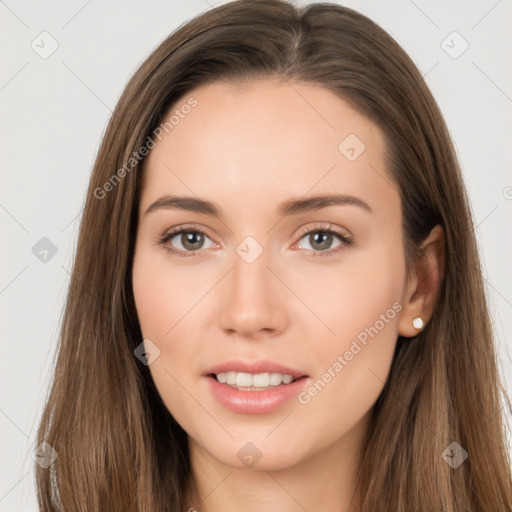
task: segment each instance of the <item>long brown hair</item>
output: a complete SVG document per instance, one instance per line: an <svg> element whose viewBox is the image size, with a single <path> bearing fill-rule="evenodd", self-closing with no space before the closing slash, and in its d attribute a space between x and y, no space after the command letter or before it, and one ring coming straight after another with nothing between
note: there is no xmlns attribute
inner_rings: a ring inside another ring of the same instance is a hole
<svg viewBox="0 0 512 512"><path fill-rule="evenodd" d="M507 396L500 380L471 212L452 142L438 106L416 66L394 39L368 18L348 8L326 2L299 7L282 0L240 0L211 9L181 26L158 46L130 79L113 113L96 158L85 203L61 331L53 380L38 432L38 444L47 442L59 455L49 467L35 466L39 505L42 511L183 511L191 471L186 434L165 407L156 390L147 367L133 355L142 338L134 304L131 277L140 189L144 158L132 160L178 100L185 103L194 88L220 79L240 83L266 77L316 84L336 93L383 130L388 148L386 173L400 192L407 268L411 270L420 245L435 225L440 224L445 232L445 273L433 316L422 333L411 339L399 337L389 377L376 404L359 475L364 511L423 512L499 511L512 510L512 479L500 399ZM442 453L455 441L469 454L458 468L450 467Z"/></svg>

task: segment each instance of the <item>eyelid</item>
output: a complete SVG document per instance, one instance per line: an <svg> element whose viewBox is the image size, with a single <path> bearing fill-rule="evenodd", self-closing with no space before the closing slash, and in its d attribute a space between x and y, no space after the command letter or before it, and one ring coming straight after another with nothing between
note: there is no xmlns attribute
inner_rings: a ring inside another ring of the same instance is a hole
<svg viewBox="0 0 512 512"><path fill-rule="evenodd" d="M339 236L349 239L352 239L353 237L348 231L344 233L340 230L342 229L335 226L331 223L322 223L321 225L309 226L303 228L299 231L298 236L301 237L305 234L307 234L313 231L329 231L334 233Z"/></svg>
<svg viewBox="0 0 512 512"><path fill-rule="evenodd" d="M207 236L211 239L213 238L209 229L204 226L200 224L185 224L178 226L174 227L167 230L164 233L159 239L167 238L172 237L185 231L194 232L198 232L203 234Z"/></svg>

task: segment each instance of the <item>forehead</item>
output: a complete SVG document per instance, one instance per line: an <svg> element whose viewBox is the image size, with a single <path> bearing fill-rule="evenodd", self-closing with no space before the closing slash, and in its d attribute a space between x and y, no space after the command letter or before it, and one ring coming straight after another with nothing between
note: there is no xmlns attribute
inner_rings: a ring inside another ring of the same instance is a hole
<svg viewBox="0 0 512 512"><path fill-rule="evenodd" d="M368 202L379 200L397 200L396 191L384 168L385 140L380 129L372 122L331 91L316 85L284 81L261 80L242 85L218 82L192 90L175 104L165 118L167 128L148 155L144 174L143 207L163 193L185 193L211 198L220 203L243 195L245 204L255 207L269 201L281 202L283 198L311 194L336 192L364 196Z"/></svg>

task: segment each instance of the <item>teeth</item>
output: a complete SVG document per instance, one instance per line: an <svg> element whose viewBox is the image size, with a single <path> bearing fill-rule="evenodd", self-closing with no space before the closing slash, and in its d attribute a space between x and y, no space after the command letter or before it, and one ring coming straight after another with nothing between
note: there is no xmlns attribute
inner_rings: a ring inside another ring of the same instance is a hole
<svg viewBox="0 0 512 512"><path fill-rule="evenodd" d="M253 377L251 374L245 373L237 373L236 378L236 385L239 387L252 387Z"/></svg>
<svg viewBox="0 0 512 512"><path fill-rule="evenodd" d="M229 372L221 372L216 375L218 381L229 385L233 387L245 387L266 388L283 384L281 383L288 384L293 382L294 378L290 375L278 373L269 373L253 374L242 372L237 372L231 371Z"/></svg>

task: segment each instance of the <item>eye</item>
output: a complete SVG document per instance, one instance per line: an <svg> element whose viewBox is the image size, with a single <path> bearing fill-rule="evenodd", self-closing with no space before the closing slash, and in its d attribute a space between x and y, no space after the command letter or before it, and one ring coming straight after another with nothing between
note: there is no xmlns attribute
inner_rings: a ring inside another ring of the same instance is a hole
<svg viewBox="0 0 512 512"><path fill-rule="evenodd" d="M193 226L189 227L185 226L166 232L162 237L158 237L156 241L159 244L164 246L166 250L181 257L194 257L200 254L201 250L210 248L214 246L219 247L216 243L211 241L205 231ZM332 228L331 225L323 225L307 230L302 230L299 242L304 239L309 243L313 252L313 256L328 256L341 250L345 247L352 245L354 241L352 237ZM340 241L337 246L331 248L334 237ZM211 244L205 247L204 243L206 239L210 240ZM302 249L305 247L298 247Z"/></svg>
<svg viewBox="0 0 512 512"><path fill-rule="evenodd" d="M305 232L302 232L300 240L305 239L307 243L309 243L313 251L313 256L328 256L341 250L345 247L353 244L353 238L334 229L330 225L326 226L318 226ZM332 248L333 239L337 237L340 242L338 245Z"/></svg>
<svg viewBox="0 0 512 512"><path fill-rule="evenodd" d="M185 257L193 257L197 255L193 252L198 252L202 249L209 248L204 246L205 239L209 239L212 245L218 245L211 241L211 240L204 231L194 227L182 227L168 232L157 239L157 243L163 245L170 252Z"/></svg>

